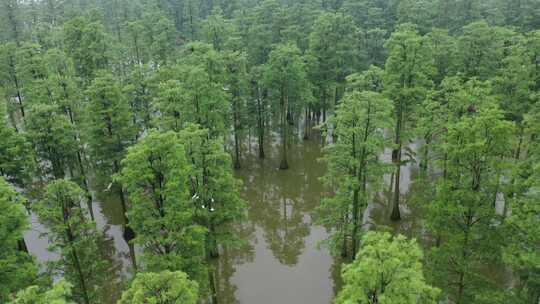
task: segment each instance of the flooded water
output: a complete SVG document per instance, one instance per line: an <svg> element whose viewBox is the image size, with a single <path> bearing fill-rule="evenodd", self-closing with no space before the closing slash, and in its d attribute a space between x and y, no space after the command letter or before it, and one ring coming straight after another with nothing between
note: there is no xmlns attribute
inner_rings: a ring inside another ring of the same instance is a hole
<svg viewBox="0 0 540 304"><path fill-rule="evenodd" d="M241 168L234 173L243 182L242 197L248 202L248 220L239 230L242 238L248 241L249 245L241 249L225 249L215 263L217 288L219 304L277 304L290 303L329 304L339 288L340 262L331 257L325 248L319 248L318 244L328 236L326 229L314 224L314 212L325 193L320 178L326 169L320 161L322 144L319 137L308 141L296 140L289 151L289 170L278 170L279 148L278 144L269 144L266 148L266 159L261 160L256 156L257 148L255 144L251 147L246 147ZM112 304L118 298L121 286L133 273L133 259L137 250L128 246L122 235L124 222L118 197L113 193L94 190L93 210L98 227L105 231L109 258L113 263L115 274L106 290ZM386 225L408 236L422 234L414 216L414 209L403 205L404 219L397 224L388 221L391 208L387 207L391 193L389 183L379 196L369 206L364 215L364 221L373 225ZM39 236L46 230L33 215L32 220L33 228L25 236L29 249L41 262L53 259L57 256L46 250L47 240ZM403 200L406 204L411 183L418 171L415 166L410 165L402 169L402 183ZM93 189L105 189L103 185L93 185Z"/></svg>

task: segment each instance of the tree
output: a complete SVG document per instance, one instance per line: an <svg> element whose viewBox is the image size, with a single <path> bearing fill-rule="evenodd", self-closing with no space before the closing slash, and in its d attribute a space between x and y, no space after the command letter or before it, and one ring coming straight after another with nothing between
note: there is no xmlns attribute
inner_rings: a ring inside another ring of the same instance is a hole
<svg viewBox="0 0 540 304"><path fill-rule="evenodd" d="M391 220L399 220L401 216L399 208L400 192L401 167L403 164L402 153L403 145L410 136L407 128L411 121L411 116L417 104L424 99L427 89L432 85L431 76L433 73L433 60L429 43L425 37L420 36L414 26L410 24L401 24L386 43L385 47L388 49L389 55L385 67L385 88L387 96L394 101L395 124L396 124L394 132L395 138L394 143L395 147L392 153L392 158L396 166L396 170L394 176L394 187L393 208L391 216Z"/></svg>
<svg viewBox="0 0 540 304"><path fill-rule="evenodd" d="M223 141L219 139L214 139L209 136L209 131L196 125L189 125L179 133L180 141L184 144L186 152L186 158L189 164L188 181L189 194L195 207L195 221L200 225L206 228L205 245L206 258L208 265L212 263L211 259L219 255L220 249L237 248L242 242L237 235L235 227L245 219L246 203L239 197L240 182L236 180L231 171L231 160L229 154L223 150ZM210 271L210 287L215 303L217 298L216 290L219 283L215 277L215 273Z"/></svg>
<svg viewBox="0 0 540 304"><path fill-rule="evenodd" d="M540 201L538 176L540 171L540 166L536 166L534 170L534 174L530 177L531 187L526 194L513 204L512 213L505 222L506 236L508 241L505 246L503 253L503 258L506 264L511 267L518 280L518 284L513 289L513 298L518 299L524 303L533 303L540 298L540 231L538 223L540 212Z"/></svg>
<svg viewBox="0 0 540 304"><path fill-rule="evenodd" d="M1 176L0 178L0 207L2 211L0 214L0 238L2 241L0 244L0 300L4 302L8 301L15 292L37 282L38 266L26 250L26 246L23 238L23 234L29 227L27 216L23 206L24 202L22 196L15 191Z"/></svg>
<svg viewBox="0 0 540 304"><path fill-rule="evenodd" d="M516 34L508 29L489 26L485 21L479 21L463 27L463 33L458 40L458 48L457 59L458 69L463 72L466 77L477 77L483 80L489 79L491 77L495 76L497 70L499 69L504 58L505 46Z"/></svg>
<svg viewBox="0 0 540 304"><path fill-rule="evenodd" d="M28 137L35 148L37 156L44 162L50 162L51 166L50 171L46 166L43 171L47 173L51 172L55 178L63 178L67 167L71 170L78 148L76 140L76 134L73 126L65 115L61 114L58 107L53 105L37 104L31 107L27 123L27 128Z"/></svg>
<svg viewBox="0 0 540 304"><path fill-rule="evenodd" d="M352 73L358 62L358 39L357 35L358 31L351 17L340 13L332 13L328 12L320 15L313 25L313 30L310 35L308 55L312 58L309 74L312 82L316 88L315 95L319 98L318 111L322 110L323 122L326 121L327 111L329 107L328 102L333 95L336 106L341 97L346 76Z"/></svg>
<svg viewBox="0 0 540 304"><path fill-rule="evenodd" d="M391 101L385 98L379 93L367 91L353 91L346 94L338 107L334 116L329 119L329 124L333 126L332 132L338 140L324 149L324 159L328 169L324 177L325 184L335 191L333 197L324 199L319 210L321 214L321 222L327 226L334 228L335 232L330 239L330 246L333 251L341 251L342 256L347 257L356 255L362 223L362 215L378 185L380 185L384 166L378 158L387 144L383 131L391 127L392 121L391 115L392 107Z"/></svg>
<svg viewBox="0 0 540 304"><path fill-rule="evenodd" d="M134 140L135 133L133 129L130 110L125 97L122 93L120 86L110 73L106 72L100 72L86 91L89 99L86 118L87 122L88 141L93 159L103 169L108 172L116 173L120 169L119 164L125 152L125 148Z"/></svg>
<svg viewBox="0 0 540 304"><path fill-rule="evenodd" d="M156 273L138 273L131 285L123 294L118 304L134 304L157 303L182 304L196 304L198 300L198 284L188 279L185 273L178 271L174 272L166 271Z"/></svg>
<svg viewBox="0 0 540 304"><path fill-rule="evenodd" d="M104 28L100 21L92 19L88 17L76 17L63 24L63 38L67 54L73 58L77 73L86 84L95 76L95 72L106 67L110 59L110 49L108 46L109 40Z"/></svg>
<svg viewBox="0 0 540 304"><path fill-rule="evenodd" d="M2 26L3 30L0 36L2 41L14 41L18 47L19 46L23 37L22 28L21 11L18 0L6 0L2 2Z"/></svg>
<svg viewBox="0 0 540 304"><path fill-rule="evenodd" d="M398 303L414 304L437 303L439 290L427 284L424 279L422 263L423 254L415 240L407 240L404 236L400 235L393 237L388 233L374 232L368 232L362 239L361 249L354 262L344 267L342 274L344 282L344 286L334 302L340 304L352 303L371 304L379 303L383 304Z"/></svg>
<svg viewBox="0 0 540 304"><path fill-rule="evenodd" d="M103 234L97 230L95 222L89 220L86 210L81 205L85 192L75 183L64 179L52 181L45 189L43 199L33 206L39 217L49 230L47 234L49 242L49 250L56 252L60 255L58 260L49 262L48 267L52 273L62 273L67 281L73 285L73 298L78 302L88 304L102 302L102 288L107 281L110 268L109 262L103 257Z"/></svg>
<svg viewBox="0 0 540 304"><path fill-rule="evenodd" d="M225 59L226 71L228 76L225 82L230 93L232 113L232 119L234 142L234 165L235 169L239 169L241 166L241 136L246 123L246 103L248 87L248 77L246 69L247 61L246 54L235 51L230 51L225 54Z"/></svg>
<svg viewBox="0 0 540 304"><path fill-rule="evenodd" d="M106 72L100 72L87 89L88 101L85 118L87 137L91 158L100 170L99 173L106 177L120 172L120 162L124 156L126 147L132 143L135 137L137 131L133 126L132 115L125 97L122 93L120 86L110 73ZM124 194L120 185L115 186L121 200L125 224L127 224L127 218L124 217L127 210Z"/></svg>
<svg viewBox="0 0 540 304"><path fill-rule="evenodd" d="M161 114L159 125L166 129L178 131L188 123L195 123L209 130L212 137L223 136L229 124L228 118L230 113L228 93L224 90L224 65L221 55L212 49L211 45L200 43L193 43L186 46L183 59L180 64L173 66L162 73L168 80L160 83L158 95L157 107Z"/></svg>
<svg viewBox="0 0 540 304"><path fill-rule="evenodd" d="M28 140L26 135L19 133L14 129L8 126L5 119L6 115L4 104L0 104L0 138L3 138L0 142L0 175L9 181L18 185L22 186L30 182L35 169L34 153L31 144Z"/></svg>
<svg viewBox="0 0 540 304"><path fill-rule="evenodd" d="M40 289L38 286L31 286L25 289L18 292L16 297L12 304L73 304L74 302L70 301L72 294L72 285L66 281L62 279L54 285L51 289L45 290Z"/></svg>
<svg viewBox="0 0 540 304"><path fill-rule="evenodd" d="M496 199L501 185L501 178L508 169L507 161L513 124L503 119L501 111L495 105L487 103L467 112L455 121L447 124L448 133L444 147L447 156L445 177L437 183L435 200L428 205L428 226L431 232L440 238L439 244L433 248L430 256L431 274L437 284L443 287L455 303L467 303L476 299L491 288L495 288L480 270L483 265L497 262L497 251L500 246L497 228L498 217L495 208Z"/></svg>
<svg viewBox="0 0 540 304"><path fill-rule="evenodd" d="M23 83L19 65L19 57L17 53L17 45L11 43L7 43L0 45L0 83L3 88L7 105L8 104L12 104L14 98L18 105L19 111L24 122L25 116L25 103L23 97ZM12 111L12 110L8 108L10 116Z"/></svg>
<svg viewBox="0 0 540 304"><path fill-rule="evenodd" d="M161 271L165 270L176 271L180 270L186 272L191 279L199 283L202 290L206 290L205 237L205 228L195 223L196 211L194 200L190 195L188 185L188 178L189 166L186 160L184 147L175 132L158 133L152 130L147 136L143 138L135 145L129 148L126 156L122 163L122 169L117 179L127 190L131 203L131 207L128 213L130 224L136 234L133 242L141 246L143 250L143 266L150 271Z"/></svg>
<svg viewBox="0 0 540 304"><path fill-rule="evenodd" d="M299 50L295 45L289 44L280 44L270 53L268 62L265 66L264 77L264 82L269 90L270 97L274 100L279 119L279 124L281 131L281 159L279 169L288 169L289 165L287 159L287 147L289 144L289 126L294 116L302 106L302 103L309 99L309 84L306 77L305 65L303 61Z"/></svg>

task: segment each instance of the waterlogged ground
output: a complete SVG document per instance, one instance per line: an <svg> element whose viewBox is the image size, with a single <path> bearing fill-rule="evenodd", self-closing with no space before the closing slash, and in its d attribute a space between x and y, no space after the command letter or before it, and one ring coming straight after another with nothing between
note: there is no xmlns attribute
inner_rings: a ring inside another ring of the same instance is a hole
<svg viewBox="0 0 540 304"><path fill-rule="evenodd" d="M257 145L246 146L241 168L234 174L243 181L242 196L248 204L248 221L239 228L239 234L250 244L241 249L226 249L214 264L219 304L281 304L286 303L329 304L339 286L340 265L324 247L320 248L319 243L327 237L328 233L325 228L314 224L315 211L324 193L320 178L324 173L324 164L320 163L322 141L319 137L308 141L296 140L289 151L289 170L278 170L279 146L275 143L266 146L267 159L261 160L256 156ZM93 185L93 209L98 227L104 229L107 239L108 258L114 263L111 279L104 289L112 304L118 298L122 285L132 274L137 248L130 248L122 237L123 221L120 202L116 195L103 190L107 185ZM365 225L387 225L408 236L422 236L420 225L414 215L414 209L407 207L409 189L418 171L415 165L411 164L402 170L403 220L397 225L388 220L391 208L386 206L391 194L390 175L386 177L387 183L376 200L369 205L364 216ZM30 251L41 261L56 259L56 255L47 251L47 241L40 235L47 230L32 216L32 229L25 236Z"/></svg>

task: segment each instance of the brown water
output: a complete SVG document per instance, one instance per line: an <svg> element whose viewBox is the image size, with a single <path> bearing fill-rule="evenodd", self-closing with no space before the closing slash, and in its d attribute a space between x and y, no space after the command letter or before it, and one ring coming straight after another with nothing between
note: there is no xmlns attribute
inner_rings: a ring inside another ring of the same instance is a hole
<svg viewBox="0 0 540 304"><path fill-rule="evenodd" d="M319 179L324 173L324 165L318 160L321 156L321 138L307 141L296 140L289 151L290 170L278 170L279 146L274 143L266 146L267 159L261 160L256 156L257 146L246 147L242 163L243 168L235 172L236 176L243 181L242 196L248 203L248 220L239 230L242 238L249 242L249 246L240 250L225 250L215 264L219 304L329 304L339 286L340 263L331 257L325 248L318 248L318 243L327 237L328 231L322 227L314 224L313 215L323 195L323 187ZM134 249L129 247L122 236L123 219L119 200L114 194L103 191L94 191L93 209L98 226L106 232L109 258L114 264L113 276L106 290L112 304L118 298L121 286L133 273L132 261ZM392 188L388 185L378 198L370 204L364 215L364 222L376 225L387 225L400 232L409 236L421 235L420 226L414 216L414 209L403 205L403 220L396 225L388 220L390 210L387 206ZM53 260L57 255L46 251L47 241L39 236L46 229L32 216L33 228L25 236L29 249L41 261ZM418 170L412 164L402 170L402 185L403 199L406 204L411 183ZM104 189L103 185L94 185L93 189Z"/></svg>

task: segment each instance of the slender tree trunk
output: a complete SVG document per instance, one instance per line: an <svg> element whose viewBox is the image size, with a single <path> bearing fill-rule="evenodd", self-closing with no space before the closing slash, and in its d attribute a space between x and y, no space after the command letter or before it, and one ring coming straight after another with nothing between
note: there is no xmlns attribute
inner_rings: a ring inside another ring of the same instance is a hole
<svg viewBox="0 0 540 304"><path fill-rule="evenodd" d="M353 222L352 243L352 256L353 260L356 255L358 242L357 241L358 237L359 219L359 189L355 189L353 192Z"/></svg>
<svg viewBox="0 0 540 304"><path fill-rule="evenodd" d="M18 250L23 252L28 253L28 250L24 237L23 237L17 241L18 249Z"/></svg>
<svg viewBox="0 0 540 304"><path fill-rule="evenodd" d="M235 151L234 168L237 169L241 168L240 157L240 150L239 129L239 120L238 99L238 95L235 91L235 93L233 97L233 117L234 131Z"/></svg>
<svg viewBox="0 0 540 304"><path fill-rule="evenodd" d="M86 304L90 304L90 301L88 293L87 285L85 280L85 276L83 272L79 257L76 250L72 247L75 238L74 237L71 229L68 223L68 227L66 227L66 232L70 248L71 253L73 260L74 266L76 269L79 278L79 282L81 286L81 290L83 294L83 298ZM67 218L64 210L64 219L68 220L69 216Z"/></svg>
<svg viewBox="0 0 540 304"><path fill-rule="evenodd" d="M391 215L391 220L396 221L400 220L401 218L399 207L400 195L400 179L401 173L402 141L401 135L402 131L403 117L402 101L400 101L398 106L397 113L395 136L395 144L397 147L393 150L392 155L392 159L396 166L394 187L393 202L393 207Z"/></svg>
<svg viewBox="0 0 540 304"><path fill-rule="evenodd" d="M279 169L284 170L288 169L289 167L287 159L287 154L288 132L287 112L288 102L288 98L286 90L282 85L281 94L281 124L282 132L281 136L282 146L282 155L280 164Z"/></svg>
<svg viewBox="0 0 540 304"><path fill-rule="evenodd" d="M303 138L304 140L308 140L309 138L309 133L310 125L309 127L310 121L309 113L309 109L306 105L305 112L304 130L304 134Z"/></svg>
<svg viewBox="0 0 540 304"><path fill-rule="evenodd" d="M263 159L265 158L264 145L264 131L265 133L264 126L265 126L264 121L263 113L264 113L262 97L261 95L260 88L255 84L256 88L255 88L257 96L257 127L259 158Z"/></svg>

